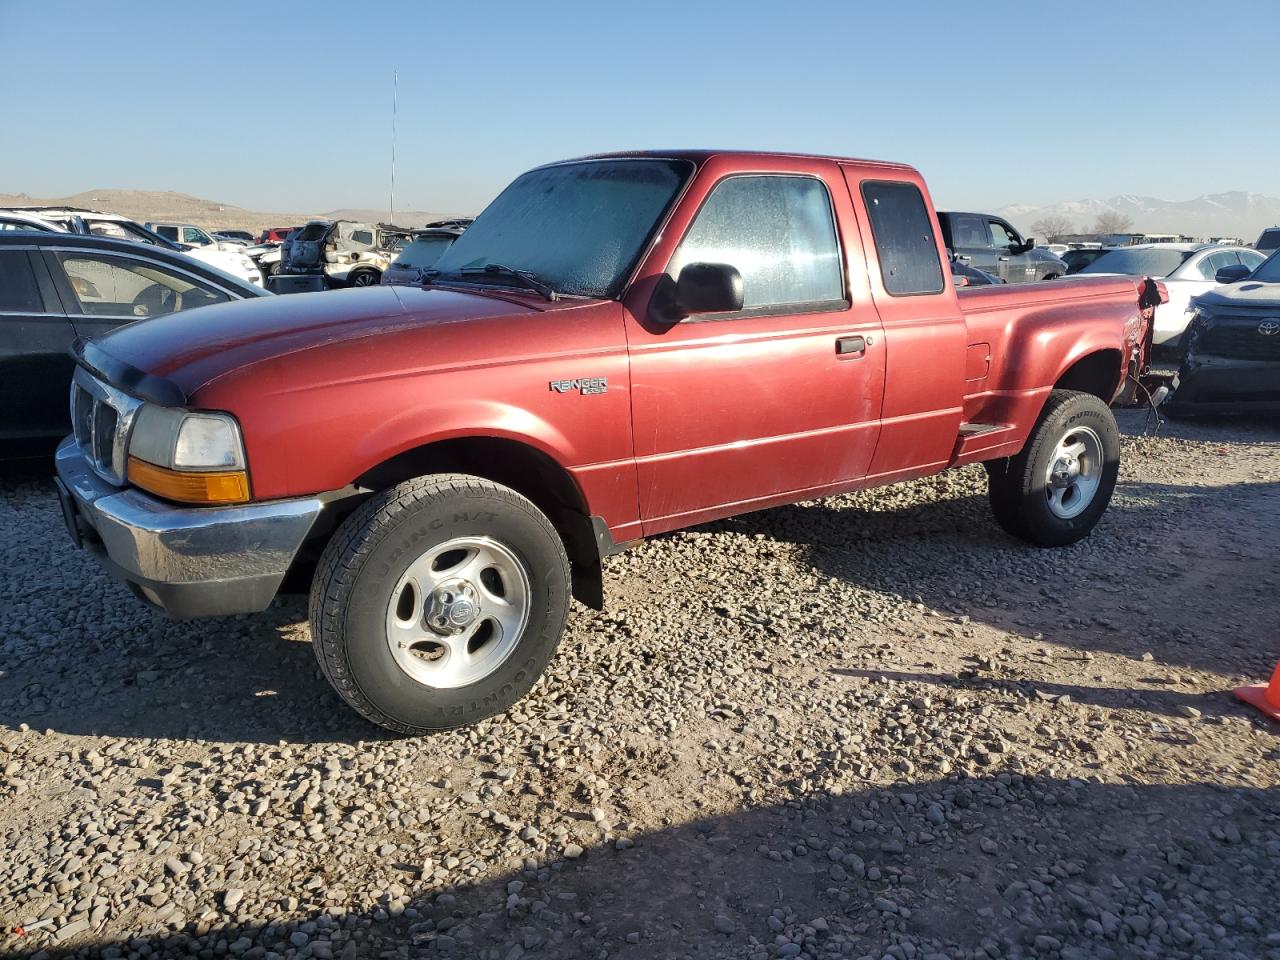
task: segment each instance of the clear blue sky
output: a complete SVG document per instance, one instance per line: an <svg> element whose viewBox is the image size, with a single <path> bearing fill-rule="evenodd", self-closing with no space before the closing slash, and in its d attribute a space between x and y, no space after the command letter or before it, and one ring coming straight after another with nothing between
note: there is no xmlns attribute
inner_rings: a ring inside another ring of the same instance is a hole
<svg viewBox="0 0 1280 960"><path fill-rule="evenodd" d="M308 211L387 203L393 68L399 70L397 207L449 212L476 211L519 171L538 163L589 152L640 147L704 146L794 150L907 161L922 169L941 203L974 207L1135 193L1177 200L1233 188L1280 195L1280 128L1274 94L1280 48L1280 2L1234 0L1229 19L1207 0L1150 2L779 2L503 2L156 2L74 3L57 0L0 0L0 191L53 197L96 188L171 189L261 210Z"/></svg>

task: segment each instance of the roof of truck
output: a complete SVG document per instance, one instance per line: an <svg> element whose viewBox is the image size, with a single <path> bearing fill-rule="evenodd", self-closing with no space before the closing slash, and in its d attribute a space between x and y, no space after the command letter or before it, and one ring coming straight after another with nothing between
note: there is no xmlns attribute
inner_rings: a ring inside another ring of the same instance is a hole
<svg viewBox="0 0 1280 960"><path fill-rule="evenodd" d="M578 160L625 159L641 158L687 160L700 164L713 157L738 157L765 160L770 158L826 161L855 164L905 172L917 172L909 164L829 155L789 152L722 149L676 149L666 150L621 151L587 155L558 163L571 162ZM551 167L557 164L546 164Z"/></svg>

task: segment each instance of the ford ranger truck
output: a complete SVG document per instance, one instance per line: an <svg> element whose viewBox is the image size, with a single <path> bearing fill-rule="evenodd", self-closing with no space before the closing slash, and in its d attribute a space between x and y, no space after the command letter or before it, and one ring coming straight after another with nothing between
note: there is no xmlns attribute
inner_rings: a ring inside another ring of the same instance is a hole
<svg viewBox="0 0 1280 960"><path fill-rule="evenodd" d="M287 583L309 583L311 637L323 673L349 705L372 722L408 735L470 723L508 708L530 689L553 656L573 599L602 606L602 559L646 537L776 505L908 480L966 464L985 463L995 520L1013 536L1045 548L1078 542L1098 524L1115 486L1121 446L1109 404L1142 369L1158 284L1125 276L955 291L926 184L910 166L825 157L686 150L598 156L543 166L516 178L413 286L371 287L204 307L200 324L178 315L139 322L79 344L71 401L74 432L56 452L59 491L70 534L140 598L178 618L261 612Z"/></svg>

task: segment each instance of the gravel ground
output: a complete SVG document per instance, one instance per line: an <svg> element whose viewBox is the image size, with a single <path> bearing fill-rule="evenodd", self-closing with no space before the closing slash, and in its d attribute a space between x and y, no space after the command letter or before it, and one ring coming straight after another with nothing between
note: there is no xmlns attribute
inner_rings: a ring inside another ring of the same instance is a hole
<svg viewBox="0 0 1280 960"><path fill-rule="evenodd" d="M1240 958L1280 960L1280 728L1232 700L1231 687L1266 678L1280 655L1280 426L1170 424L1158 438L1140 437L1142 415L1127 413L1123 482L1101 527L1082 545L1046 552L1007 539L989 519L980 469L748 516L657 539L609 563L609 612L577 610L550 673L515 711L474 728L416 740L394 740L360 721L323 685L309 648L302 600L286 600L261 617L173 624L149 613L71 548L41 469L10 470L0 484L0 542L8 573L0 597L0 955L311 957L537 957Z"/></svg>

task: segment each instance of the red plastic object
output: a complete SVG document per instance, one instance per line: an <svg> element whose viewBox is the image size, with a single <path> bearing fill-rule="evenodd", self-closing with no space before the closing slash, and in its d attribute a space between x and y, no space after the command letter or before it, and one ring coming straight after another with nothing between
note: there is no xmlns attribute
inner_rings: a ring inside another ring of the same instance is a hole
<svg viewBox="0 0 1280 960"><path fill-rule="evenodd" d="M1234 691L1237 698L1242 701L1250 704L1273 719L1280 721L1280 664L1279 662L1269 684L1255 684L1239 688Z"/></svg>

